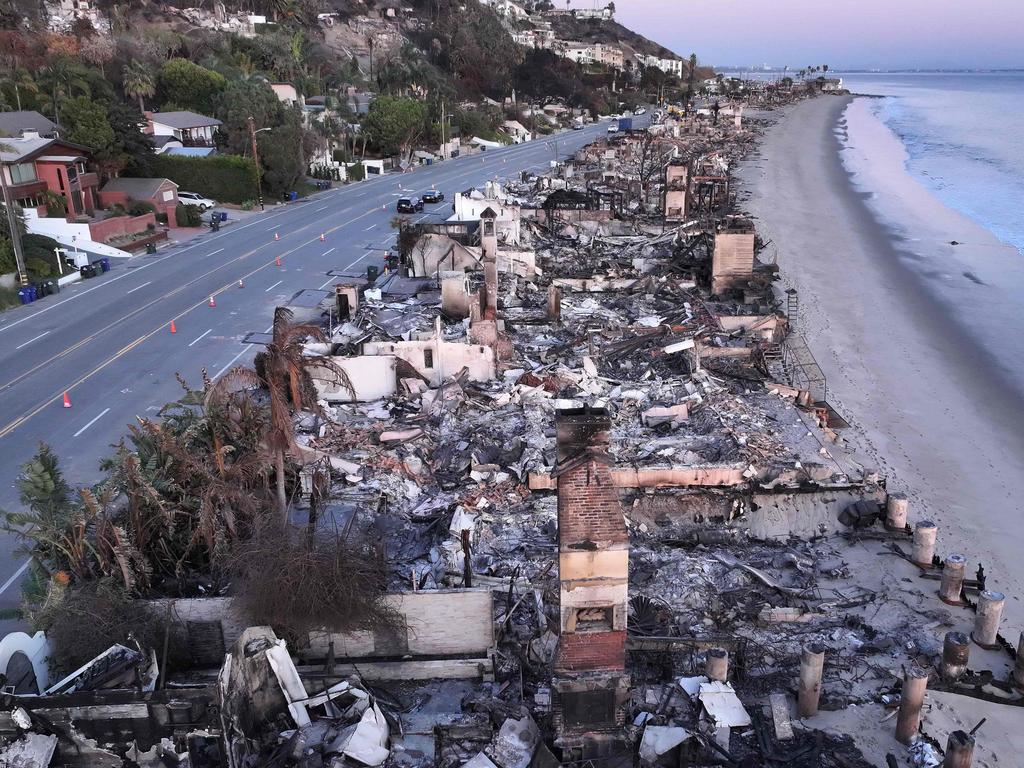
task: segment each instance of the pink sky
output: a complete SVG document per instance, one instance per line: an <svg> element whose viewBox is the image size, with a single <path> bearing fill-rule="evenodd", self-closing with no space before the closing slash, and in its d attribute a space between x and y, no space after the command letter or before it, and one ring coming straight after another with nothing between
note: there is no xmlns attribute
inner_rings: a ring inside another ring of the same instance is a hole
<svg viewBox="0 0 1024 768"><path fill-rule="evenodd" d="M789 65L795 67L826 63L835 68L916 68L1024 67L1024 0L616 0L616 18L622 23L684 56L695 51L703 62L718 65ZM594 0L573 0L573 7L593 8Z"/></svg>

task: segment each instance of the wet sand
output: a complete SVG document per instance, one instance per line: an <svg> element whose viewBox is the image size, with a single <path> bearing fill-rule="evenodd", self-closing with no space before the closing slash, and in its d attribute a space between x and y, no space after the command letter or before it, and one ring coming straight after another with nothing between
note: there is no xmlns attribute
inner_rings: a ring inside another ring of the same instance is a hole
<svg viewBox="0 0 1024 768"><path fill-rule="evenodd" d="M889 478L889 489L907 492L911 499L911 522L929 517L940 525L938 553L960 552L967 557L972 575L981 560L989 577L989 586L1007 593L1002 632L1014 644L1024 626L1024 522L1019 497L1024 488L1024 359L1017 353L1024 338L1024 313L1018 313L1011 282L999 278L1008 271L1014 280L1024 264L1010 263L991 233L945 207L900 169L874 168L871 145L858 147L865 173L857 175L863 190L874 179L890 186L877 194L860 191L841 161L841 141L850 97L823 97L792 106L767 132L759 151L745 162L738 175L750 198L740 204L756 217L760 235L773 243L786 287L796 288L800 298L799 332L804 334L827 377L830 403L854 425L842 434L847 450L865 466L877 468ZM885 201L887 195L899 200L899 227L886 227L871 207ZM973 615L964 610L953 613L958 629L970 628ZM878 154L892 150L879 144Z"/></svg>

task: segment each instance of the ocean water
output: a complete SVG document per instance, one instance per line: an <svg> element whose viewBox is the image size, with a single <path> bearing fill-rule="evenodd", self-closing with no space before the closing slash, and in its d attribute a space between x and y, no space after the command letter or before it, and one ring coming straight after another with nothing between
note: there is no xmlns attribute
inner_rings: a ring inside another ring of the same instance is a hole
<svg viewBox="0 0 1024 768"><path fill-rule="evenodd" d="M907 154L907 171L950 208L960 212L1024 254L1024 72L990 73L853 74L843 75L844 85L855 93L884 96L872 103L871 110L901 139Z"/></svg>

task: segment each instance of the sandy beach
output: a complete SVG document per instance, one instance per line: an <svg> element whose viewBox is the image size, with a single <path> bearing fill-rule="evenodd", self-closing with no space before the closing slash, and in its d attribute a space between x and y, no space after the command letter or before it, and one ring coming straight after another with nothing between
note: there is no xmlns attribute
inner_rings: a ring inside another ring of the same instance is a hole
<svg viewBox="0 0 1024 768"><path fill-rule="evenodd" d="M938 553L964 553L971 574L982 561L991 587L1007 594L1001 633L1015 643L1024 625L1024 536L1016 494L1024 485L1024 415L1021 411L1021 356L1015 352L1024 336L1023 320L1008 301L1007 281L997 282L996 274L1005 267L1005 248L990 233L939 203L899 168L870 168L891 161L892 146L878 136L876 157L867 145L854 165L865 170L856 181L840 159L849 106L855 118L859 99L824 97L797 104L776 117L757 153L747 160L738 174L748 196L740 205L755 216L759 232L777 255L785 286L797 289L800 299L798 331L806 337L827 378L830 403L853 425L842 433L845 451L862 465L879 469L888 478L890 490L905 491L911 498L910 520L931 519L939 524ZM903 199L900 232L879 222L877 206L889 195ZM957 629L969 630L974 616L967 609L952 609ZM975 264L974 279L952 280L954 264ZM865 194L872 179L886 187ZM893 574L917 588L899 568ZM934 260L928 264L922 255L924 244Z"/></svg>

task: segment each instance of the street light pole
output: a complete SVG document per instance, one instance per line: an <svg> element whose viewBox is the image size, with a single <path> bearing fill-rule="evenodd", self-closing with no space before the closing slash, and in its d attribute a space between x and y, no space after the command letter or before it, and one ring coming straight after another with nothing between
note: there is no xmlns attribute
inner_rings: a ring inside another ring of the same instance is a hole
<svg viewBox="0 0 1024 768"><path fill-rule="evenodd" d="M261 178L261 174L256 137L255 123L254 119L251 115L247 120L256 171L257 191L257 200L261 211L265 210L262 193ZM260 129L264 131L270 129Z"/></svg>

